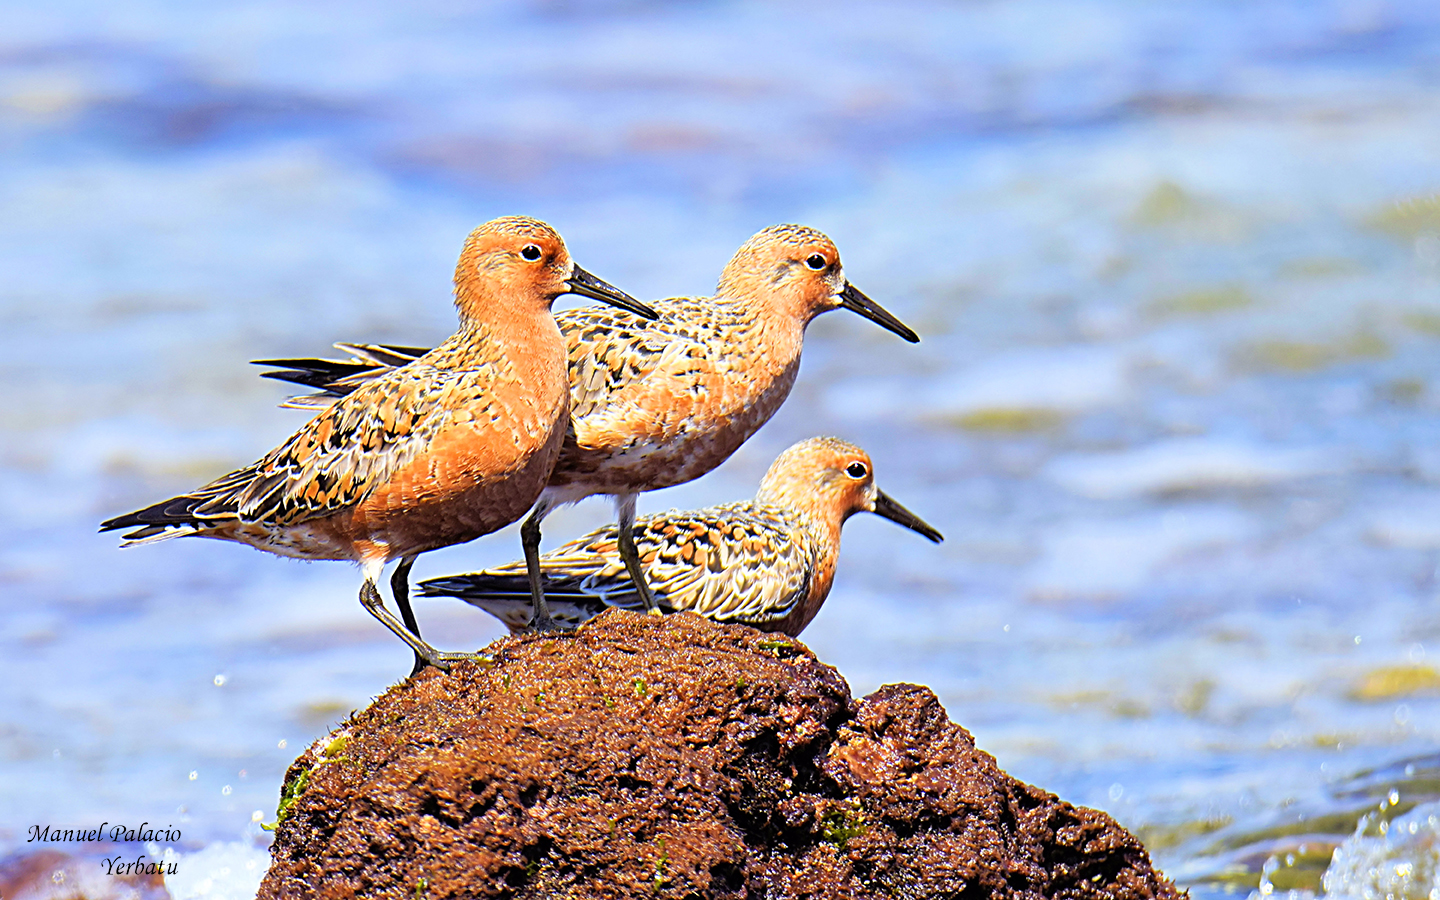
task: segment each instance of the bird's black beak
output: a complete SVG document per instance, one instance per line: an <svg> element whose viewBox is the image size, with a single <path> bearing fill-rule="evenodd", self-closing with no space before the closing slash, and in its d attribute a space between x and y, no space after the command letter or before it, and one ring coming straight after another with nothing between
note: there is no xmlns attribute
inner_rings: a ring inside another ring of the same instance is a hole
<svg viewBox="0 0 1440 900"><path fill-rule="evenodd" d="M572 264L572 274L566 282L567 292L597 300L652 320L659 318L659 314L651 308L610 284L600 279L578 266Z"/></svg>
<svg viewBox="0 0 1440 900"><path fill-rule="evenodd" d="M911 329L847 281L839 295L841 307L852 311L870 320L901 337L908 342L915 343L919 342L919 336Z"/></svg>
<svg viewBox="0 0 1440 900"><path fill-rule="evenodd" d="M882 492L877 490L873 509L874 513L897 523L918 533L937 544L943 542L943 535L911 512Z"/></svg>

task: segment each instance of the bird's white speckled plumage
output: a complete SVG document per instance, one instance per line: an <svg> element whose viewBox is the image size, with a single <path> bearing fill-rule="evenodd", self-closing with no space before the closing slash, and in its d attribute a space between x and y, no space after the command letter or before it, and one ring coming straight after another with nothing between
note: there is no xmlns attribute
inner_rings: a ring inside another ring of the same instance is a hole
<svg viewBox="0 0 1440 900"><path fill-rule="evenodd" d="M876 489L869 456L858 447L834 438L813 438L790 447L770 467L754 500L686 512L675 511L636 520L635 539L646 577L664 610L694 612L720 621L739 622L767 630L797 635L820 609L832 587L843 522L857 511L873 511L893 518L936 540L940 536ZM619 554L616 525L609 525L540 557L547 597L557 621L572 627L608 608L639 609L641 601ZM516 632L529 624L529 601L523 561L477 573L430 580L422 586L427 595L457 597L491 612Z"/></svg>

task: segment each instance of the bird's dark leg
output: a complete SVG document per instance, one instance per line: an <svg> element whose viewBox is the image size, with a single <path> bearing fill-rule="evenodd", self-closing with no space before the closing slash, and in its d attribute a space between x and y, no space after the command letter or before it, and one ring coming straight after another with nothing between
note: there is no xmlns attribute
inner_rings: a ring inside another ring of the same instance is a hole
<svg viewBox="0 0 1440 900"><path fill-rule="evenodd" d="M413 555L402 558L391 577L392 593L399 610L406 629L418 639L422 636L408 596L408 577L417 557ZM417 674L429 663L417 652L411 675Z"/></svg>
<svg viewBox="0 0 1440 900"><path fill-rule="evenodd" d="M466 659L489 661L489 657L482 654L470 653L442 652L414 635L385 607L376 583L380 569L380 565L366 565L365 570L365 580L359 592L359 598L365 609L403 641L428 664L434 666L442 671L448 671L450 662Z"/></svg>
<svg viewBox="0 0 1440 900"><path fill-rule="evenodd" d="M648 614L653 615L662 615L661 611L648 584L634 540L634 529L636 505L636 494L617 494L615 499L618 522L618 550L632 581Z"/></svg>
<svg viewBox="0 0 1440 900"><path fill-rule="evenodd" d="M541 538L541 522L551 508L541 501L523 523L521 529L522 543L532 598L532 616L527 632L551 632L563 630L554 620L544 594L543 581L539 560L539 549Z"/></svg>

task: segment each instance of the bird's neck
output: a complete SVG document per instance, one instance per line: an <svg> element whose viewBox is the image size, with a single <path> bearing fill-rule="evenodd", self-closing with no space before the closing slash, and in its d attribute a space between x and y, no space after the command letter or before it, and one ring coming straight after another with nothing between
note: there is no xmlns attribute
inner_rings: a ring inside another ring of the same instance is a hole
<svg viewBox="0 0 1440 900"><path fill-rule="evenodd" d="M478 361L503 356L522 368L548 364L550 368L558 367L562 373L565 368L565 344L553 317L548 311L536 313L522 310L499 321L492 317L462 316L459 328L447 343L457 358L473 358Z"/></svg>
<svg viewBox="0 0 1440 900"><path fill-rule="evenodd" d="M760 361L778 371L796 366L801 354L807 320L797 315L777 298L761 293L737 293L731 294L717 294L712 301L716 307L735 322L737 329L752 336L753 347L763 348Z"/></svg>

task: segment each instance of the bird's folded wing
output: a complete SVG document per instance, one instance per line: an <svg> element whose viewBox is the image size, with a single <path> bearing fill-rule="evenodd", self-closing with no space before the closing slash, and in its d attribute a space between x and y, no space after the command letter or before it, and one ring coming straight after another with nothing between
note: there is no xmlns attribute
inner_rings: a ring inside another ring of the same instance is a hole
<svg viewBox="0 0 1440 900"><path fill-rule="evenodd" d="M627 386L650 378L665 359L692 344L676 327L685 325L669 308L679 302L677 297L654 304L663 317L655 323L612 307L588 307L564 311L555 317L567 343L572 417L581 418L604 408Z"/></svg>
<svg viewBox="0 0 1440 900"><path fill-rule="evenodd" d="M772 516L753 515L753 504L742 503L690 513L672 512L637 521L636 544L649 585L664 605L674 610L687 610L713 619L757 624L784 618L806 594L810 576L810 552L792 536L796 532ZM570 591L594 597L607 605L636 610L642 606L619 553L616 527L611 525L544 555L541 566L548 583L566 584ZM489 571L497 575L524 573L523 562Z"/></svg>
<svg viewBox="0 0 1440 900"><path fill-rule="evenodd" d="M484 421L488 416L485 406L489 375L484 369L445 370L419 363L392 371L360 386L319 413L286 442L249 467L228 474L188 495L201 500L191 511L196 518L237 518L243 521L286 525L335 514L364 500L375 489L425 451L437 434L458 421Z"/></svg>

